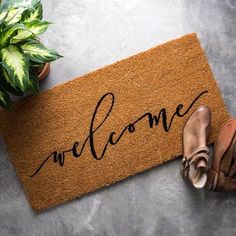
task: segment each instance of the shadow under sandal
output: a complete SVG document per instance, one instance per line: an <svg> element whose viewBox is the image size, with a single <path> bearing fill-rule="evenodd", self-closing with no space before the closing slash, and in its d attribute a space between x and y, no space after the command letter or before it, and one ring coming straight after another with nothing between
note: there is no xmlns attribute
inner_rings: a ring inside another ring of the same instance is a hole
<svg viewBox="0 0 236 236"><path fill-rule="evenodd" d="M236 119L230 119L221 129L219 134L214 145L214 153L211 167L208 172L208 179L206 189L213 191L223 192L232 191L236 191Z"/></svg>
<svg viewBox="0 0 236 236"><path fill-rule="evenodd" d="M211 113L209 108L205 105L197 108L188 119L185 125L183 133L183 145L184 151L181 168L183 176L187 178L192 185L196 188L202 188L206 185L207 179L207 174L206 172L208 167L209 159L209 150L206 145L208 136L210 131L211 117Z"/></svg>

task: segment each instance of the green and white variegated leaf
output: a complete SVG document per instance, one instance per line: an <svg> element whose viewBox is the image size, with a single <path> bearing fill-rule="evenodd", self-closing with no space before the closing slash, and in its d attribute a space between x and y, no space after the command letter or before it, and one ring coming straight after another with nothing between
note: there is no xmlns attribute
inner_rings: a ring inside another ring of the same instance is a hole
<svg viewBox="0 0 236 236"><path fill-rule="evenodd" d="M37 76L32 73L31 72L27 86L27 91L32 93L35 94L39 92L39 80Z"/></svg>
<svg viewBox="0 0 236 236"><path fill-rule="evenodd" d="M25 10L24 8L12 8L8 10L8 12L7 16L4 21L6 23L9 25L14 24L20 21L22 17L22 15Z"/></svg>
<svg viewBox="0 0 236 236"><path fill-rule="evenodd" d="M34 40L29 40L29 41L21 46L21 47L24 52L29 58L30 60L35 62L42 63L49 62L57 59L61 57L57 52L52 49L49 49L47 48L42 44L38 41Z"/></svg>
<svg viewBox="0 0 236 236"><path fill-rule="evenodd" d="M18 24L17 22L17 24L10 26L6 27L1 33L0 31L0 45L3 47L7 46L7 45L10 41L12 37L13 37L17 34L18 30L23 29L25 29L25 26L22 24Z"/></svg>
<svg viewBox="0 0 236 236"><path fill-rule="evenodd" d="M27 11L27 12L25 16L24 22L30 22L34 20L41 20L43 16L43 11L42 4L39 2L36 7L37 8Z"/></svg>
<svg viewBox="0 0 236 236"><path fill-rule="evenodd" d="M35 35L37 36L45 32L47 29L50 23L46 21L38 20L34 20L30 22L25 22L25 27L29 30Z"/></svg>
<svg viewBox="0 0 236 236"><path fill-rule="evenodd" d="M7 71L7 73L9 76L9 78L16 87L20 89L20 91L25 92L27 89L27 85L29 78L29 64L26 57L21 49L14 45L11 45L6 48L2 49L2 64L3 68Z"/></svg>
<svg viewBox="0 0 236 236"><path fill-rule="evenodd" d="M4 89L8 92L14 95L19 96L23 96L24 94L24 92L23 92L16 87L15 86L13 83L14 81L11 80L6 70L3 67L3 78L1 79L1 83Z"/></svg>
<svg viewBox="0 0 236 236"><path fill-rule="evenodd" d="M40 1L41 0L6 0L2 5L1 10L5 10L11 8L9 7L20 8L35 8Z"/></svg>
<svg viewBox="0 0 236 236"><path fill-rule="evenodd" d="M8 14L8 12L6 11L4 11L0 13L0 24L5 20Z"/></svg>
<svg viewBox="0 0 236 236"><path fill-rule="evenodd" d="M10 42L13 44L15 44L19 42L23 41L31 37L32 35L33 37L33 33L27 29L26 28L24 29L20 29L18 30L16 35L15 36L11 38Z"/></svg>
<svg viewBox="0 0 236 236"><path fill-rule="evenodd" d="M9 110L10 110L11 106L11 101L8 93L1 87L0 88L0 107L1 105L4 109Z"/></svg>

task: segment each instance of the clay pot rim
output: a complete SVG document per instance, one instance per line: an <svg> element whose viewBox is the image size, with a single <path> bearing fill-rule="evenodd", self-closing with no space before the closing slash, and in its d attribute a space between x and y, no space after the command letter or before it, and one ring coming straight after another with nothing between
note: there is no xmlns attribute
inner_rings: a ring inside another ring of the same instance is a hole
<svg viewBox="0 0 236 236"><path fill-rule="evenodd" d="M46 78L49 73L50 69L50 63L46 62L48 63L45 63L45 64L42 71L41 72L38 76L39 81L40 81Z"/></svg>

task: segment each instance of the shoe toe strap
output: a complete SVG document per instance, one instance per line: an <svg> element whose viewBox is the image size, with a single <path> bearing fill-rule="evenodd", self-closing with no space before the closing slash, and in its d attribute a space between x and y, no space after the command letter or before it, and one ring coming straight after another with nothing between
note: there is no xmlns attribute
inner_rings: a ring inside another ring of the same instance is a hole
<svg viewBox="0 0 236 236"><path fill-rule="evenodd" d="M196 182L201 179L202 176L206 174L206 170L208 169L209 159L209 148L204 146L197 149L188 157L184 157L182 160L182 172L184 176L188 178L191 183L196 187ZM197 178L193 179L191 171L193 170L193 169L199 173Z"/></svg>
<svg viewBox="0 0 236 236"><path fill-rule="evenodd" d="M214 191L212 190L215 190L216 187L218 182L219 175L220 174L212 169L209 169L207 173L208 178L207 182L206 189Z"/></svg>
<svg viewBox="0 0 236 236"><path fill-rule="evenodd" d="M201 153L198 153L193 156L192 157L189 162L190 165L193 164L195 168L201 167L205 167L206 170L207 169L209 161L209 154L203 152L199 152ZM203 164L205 161L205 166Z"/></svg>

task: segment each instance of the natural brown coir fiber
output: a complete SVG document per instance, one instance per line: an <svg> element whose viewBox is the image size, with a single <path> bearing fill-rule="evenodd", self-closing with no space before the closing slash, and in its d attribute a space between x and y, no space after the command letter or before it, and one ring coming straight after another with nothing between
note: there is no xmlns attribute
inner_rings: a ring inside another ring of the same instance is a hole
<svg viewBox="0 0 236 236"><path fill-rule="evenodd" d="M186 120L197 107L203 104L208 105L212 111L212 127L209 142L213 142L220 127L229 117L228 113L203 51L195 34L190 34L151 49L50 89L37 95L25 98L13 105L12 111L8 113L1 111L1 132L4 138L8 152L30 203L33 209L38 211L66 201L111 184L145 170L159 165L182 154L182 132Z"/></svg>

